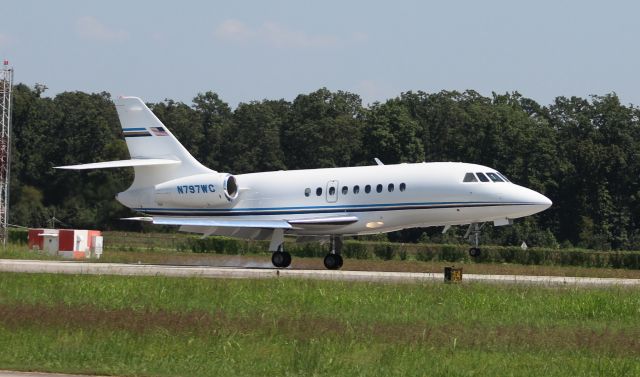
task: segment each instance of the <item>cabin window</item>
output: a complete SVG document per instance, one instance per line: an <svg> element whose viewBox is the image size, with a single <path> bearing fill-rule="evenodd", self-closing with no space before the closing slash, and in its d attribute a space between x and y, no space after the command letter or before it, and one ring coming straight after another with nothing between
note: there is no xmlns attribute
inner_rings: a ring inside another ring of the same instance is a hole
<svg viewBox="0 0 640 377"><path fill-rule="evenodd" d="M405 183L401 183L399 187L400 191L403 192L406 190L406 185Z"/></svg>
<svg viewBox="0 0 640 377"><path fill-rule="evenodd" d="M304 191L304 193L305 197L309 197L311 192L311 189L310 188L306 188Z"/></svg>
<svg viewBox="0 0 640 377"><path fill-rule="evenodd" d="M466 173L464 177L463 182L477 182L477 180L474 174L472 173Z"/></svg>
<svg viewBox="0 0 640 377"><path fill-rule="evenodd" d="M494 182L504 182L498 175L494 173L489 172L485 174Z"/></svg>
<svg viewBox="0 0 640 377"><path fill-rule="evenodd" d="M342 189L342 194L345 195L348 193L348 188L347 186L343 186Z"/></svg>
<svg viewBox="0 0 640 377"><path fill-rule="evenodd" d="M330 187L328 191L328 192L330 196L334 196L336 192L336 188L334 187Z"/></svg>
<svg viewBox="0 0 640 377"><path fill-rule="evenodd" d="M378 184L376 187L376 191L377 193L381 193L383 189L383 185L382 184Z"/></svg>
<svg viewBox="0 0 640 377"><path fill-rule="evenodd" d="M389 192L393 192L394 190L394 184L392 183L390 184L388 184L388 190Z"/></svg>
<svg viewBox="0 0 640 377"><path fill-rule="evenodd" d="M367 194L371 192L371 187L370 185L366 185L365 188L365 193L367 193Z"/></svg>
<svg viewBox="0 0 640 377"><path fill-rule="evenodd" d="M357 185L356 184L353 188L353 192L354 194L358 194L360 190L360 187Z"/></svg>
<svg viewBox="0 0 640 377"><path fill-rule="evenodd" d="M479 172L475 174L477 175L477 176L481 182L489 182L490 180L482 173Z"/></svg>
<svg viewBox="0 0 640 377"><path fill-rule="evenodd" d="M316 194L317 196L321 196L322 195L322 191L323 191L321 187L318 187L316 190Z"/></svg>

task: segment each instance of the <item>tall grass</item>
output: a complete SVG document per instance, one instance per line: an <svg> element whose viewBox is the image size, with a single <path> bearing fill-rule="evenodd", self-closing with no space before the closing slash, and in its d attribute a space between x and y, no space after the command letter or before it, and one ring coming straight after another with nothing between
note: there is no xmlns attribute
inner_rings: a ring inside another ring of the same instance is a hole
<svg viewBox="0 0 640 377"><path fill-rule="evenodd" d="M515 376L610 375L639 375L640 329L637 322L640 305L640 291L622 288L592 289L484 285L480 284L447 285L443 284L403 285L295 280L217 280L152 277L82 276L1 274L0 283L0 368L18 368L55 371L127 375L307 375L511 375Z"/></svg>

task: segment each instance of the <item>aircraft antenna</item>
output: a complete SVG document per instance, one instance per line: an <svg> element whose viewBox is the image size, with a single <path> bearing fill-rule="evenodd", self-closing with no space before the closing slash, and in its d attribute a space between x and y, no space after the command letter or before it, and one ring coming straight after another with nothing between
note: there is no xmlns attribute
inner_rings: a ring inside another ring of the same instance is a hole
<svg viewBox="0 0 640 377"><path fill-rule="evenodd" d="M10 164L11 128L11 101L13 85L13 68L9 67L9 60L4 60L0 74L0 157L0 241L5 247L8 236L7 229L8 219L9 197Z"/></svg>

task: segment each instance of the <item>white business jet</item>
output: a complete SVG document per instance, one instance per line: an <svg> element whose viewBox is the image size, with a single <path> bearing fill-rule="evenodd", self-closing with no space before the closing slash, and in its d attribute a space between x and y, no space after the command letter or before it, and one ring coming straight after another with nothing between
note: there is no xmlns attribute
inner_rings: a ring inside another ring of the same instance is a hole
<svg viewBox="0 0 640 377"><path fill-rule="evenodd" d="M547 197L511 182L496 170L476 164L444 162L385 165L376 159L377 165L356 167L264 172L238 175L217 172L202 165L190 154L138 97L119 97L115 103L131 159L58 167L64 169L85 169L133 167L136 174L132 185L116 197L120 203L144 215L133 219L164 225L179 225L181 231L210 235L221 235L246 239L270 240L273 265L281 269L291 265L291 255L283 249L285 235L297 236L299 240L322 239L331 241L331 252L323 259L326 269L338 269L344 264L341 254L342 236L381 233L416 227L444 226L444 232L453 225L469 224L467 235L475 244L469 251L473 257L480 255L479 240L481 225L491 221L495 226L512 224L513 219L535 214L548 208L553 204Z"/></svg>

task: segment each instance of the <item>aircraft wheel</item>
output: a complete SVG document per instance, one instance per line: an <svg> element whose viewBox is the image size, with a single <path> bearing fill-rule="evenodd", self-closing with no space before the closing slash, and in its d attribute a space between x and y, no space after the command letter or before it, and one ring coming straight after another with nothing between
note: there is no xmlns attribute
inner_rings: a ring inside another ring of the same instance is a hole
<svg viewBox="0 0 640 377"><path fill-rule="evenodd" d="M342 259L340 255L334 254L327 254L324 259L324 265L327 269L332 270L339 269L342 265Z"/></svg>
<svg viewBox="0 0 640 377"><path fill-rule="evenodd" d="M275 267L280 268L285 268L290 266L292 258L291 257L290 253L286 252L281 252L277 251L279 252L274 252L272 255L272 263Z"/></svg>
<svg viewBox="0 0 640 377"><path fill-rule="evenodd" d="M476 247L473 247L469 249L469 254L472 258L476 258L480 256L481 255L481 251L480 249Z"/></svg>
<svg viewBox="0 0 640 377"><path fill-rule="evenodd" d="M344 260L343 262L343 260L342 256L338 254L336 254L336 258L337 257L339 262L338 269L342 268Z"/></svg>
<svg viewBox="0 0 640 377"><path fill-rule="evenodd" d="M280 267L286 268L290 266L292 261L292 258L290 253L286 252L282 252L283 255L284 253L284 264Z"/></svg>

